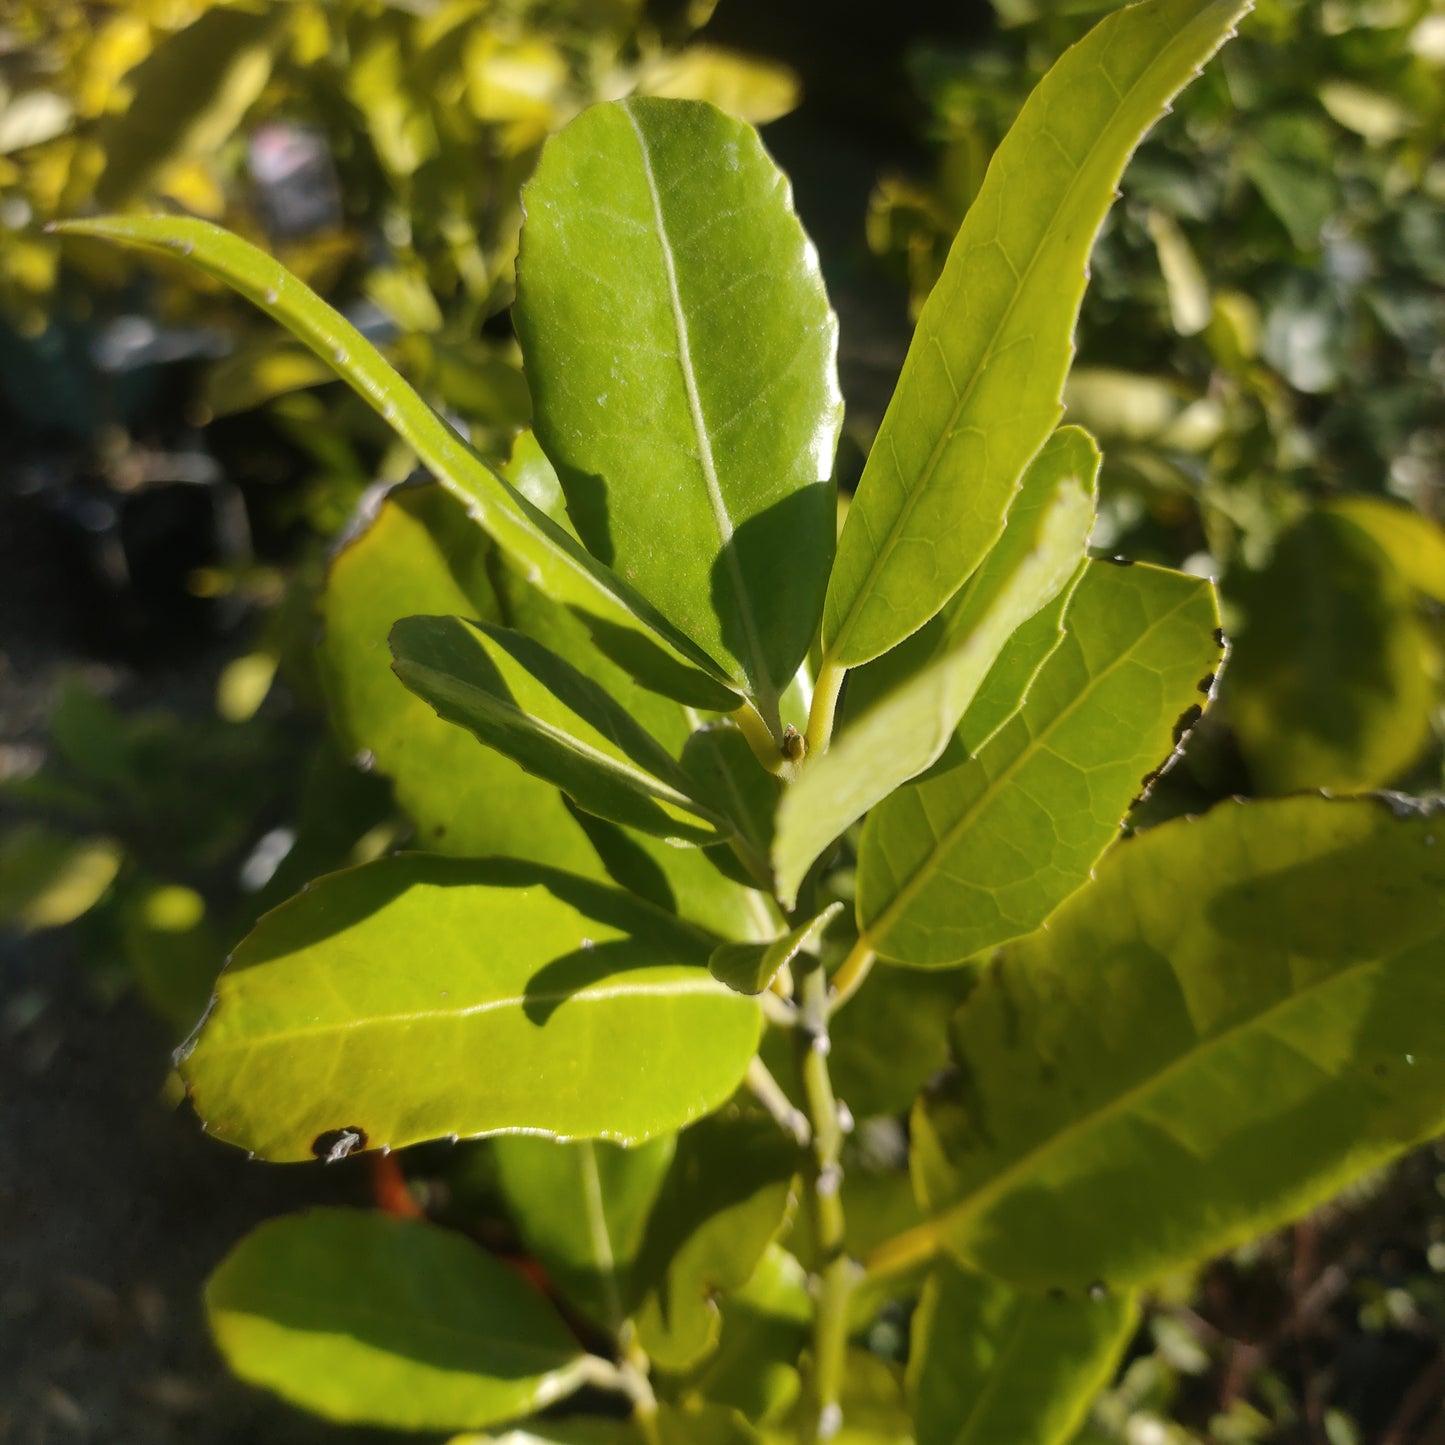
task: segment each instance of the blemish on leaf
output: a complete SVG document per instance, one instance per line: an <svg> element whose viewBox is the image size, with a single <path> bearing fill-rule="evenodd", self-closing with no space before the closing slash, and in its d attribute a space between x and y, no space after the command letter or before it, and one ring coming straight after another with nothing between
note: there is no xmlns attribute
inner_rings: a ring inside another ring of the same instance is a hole
<svg viewBox="0 0 1445 1445"><path fill-rule="evenodd" d="M1210 695L1216 679L1216 675L1213 671L1205 675L1197 684L1197 690L1206 696Z"/></svg>
<svg viewBox="0 0 1445 1445"><path fill-rule="evenodd" d="M313 1155L329 1164L340 1161L352 1153L365 1148L367 1143L367 1133L358 1126L345 1126L338 1129L326 1131L318 1135L311 1146Z"/></svg>
<svg viewBox="0 0 1445 1445"><path fill-rule="evenodd" d="M1202 715L1203 710L1201 706L1195 704L1186 709L1175 723L1172 736L1175 747L1180 746L1184 739Z"/></svg>
<svg viewBox="0 0 1445 1445"><path fill-rule="evenodd" d="M1216 627L1212 633L1213 640L1218 647L1222 649L1226 644L1225 634L1222 627Z"/></svg>

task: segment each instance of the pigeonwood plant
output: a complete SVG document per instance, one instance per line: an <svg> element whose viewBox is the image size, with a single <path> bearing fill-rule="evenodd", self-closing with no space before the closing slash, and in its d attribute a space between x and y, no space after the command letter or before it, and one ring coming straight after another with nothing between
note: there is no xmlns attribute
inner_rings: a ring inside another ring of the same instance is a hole
<svg viewBox="0 0 1445 1445"><path fill-rule="evenodd" d="M835 321L787 187L750 128L701 103L633 99L589 109L548 145L527 192L516 313L536 425L501 472L487 465L349 326L270 259L206 223L175 218L86 220L69 230L178 254L250 297L326 360L397 429L437 483L392 492L333 561L320 647L339 731L393 786L421 848L325 877L265 917L236 950L178 1067L210 1132L269 1161L327 1160L434 1139L487 1136L497 1184L545 1289L454 1229L379 1213L325 1209L264 1224L233 1251L207 1289L212 1328L236 1372L330 1418L437 1432L513 1425L508 1442L1051 1442L1069 1437L1126 1343L1150 1282L1289 1217L1445 1124L1445 850L1424 804L1310 797L1230 805L1114 843L1123 819L1206 701L1223 647L1211 584L1194 576L1088 558L1098 451L1059 409L1090 248L1137 140L1232 30L1245 0L1149 0L1107 18L1044 79L1001 148L931 297L840 535L830 474L840 420ZM904 1371L875 1325L914 1299Z"/></svg>

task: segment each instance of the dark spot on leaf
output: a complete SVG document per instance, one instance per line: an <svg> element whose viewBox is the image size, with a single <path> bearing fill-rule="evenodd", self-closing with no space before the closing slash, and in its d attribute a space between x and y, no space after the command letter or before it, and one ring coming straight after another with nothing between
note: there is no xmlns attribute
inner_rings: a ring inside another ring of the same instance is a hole
<svg viewBox="0 0 1445 1445"><path fill-rule="evenodd" d="M1385 1078L1388 1074L1388 1069L1386 1064L1382 1062L1375 1064L1373 1068L1374 1075L1378 1078Z"/></svg>
<svg viewBox="0 0 1445 1445"><path fill-rule="evenodd" d="M352 1153L366 1147L368 1135L358 1126L345 1126L337 1129L326 1131L318 1135L311 1146L313 1155L329 1164L340 1161Z"/></svg>
<svg viewBox="0 0 1445 1445"><path fill-rule="evenodd" d="M1046 1062L1041 1065L1040 1074L1041 1080L1045 1086L1051 1086L1056 1082L1057 1076L1057 1072L1052 1064Z"/></svg>
<svg viewBox="0 0 1445 1445"><path fill-rule="evenodd" d="M1213 631L1212 636L1217 647L1223 648L1225 645L1225 636L1222 627L1216 627Z"/></svg>
<svg viewBox="0 0 1445 1445"><path fill-rule="evenodd" d="M436 824L432 830L434 838L440 838L445 836L447 830L445 824Z"/></svg>
<svg viewBox="0 0 1445 1445"><path fill-rule="evenodd" d="M1216 679L1216 674L1212 672L1207 674L1201 679L1197 685L1197 690L1207 697L1210 693Z"/></svg>
<svg viewBox="0 0 1445 1445"><path fill-rule="evenodd" d="M1062 1287L1055 1286L1049 1288L1047 1292L1047 1296L1051 1301L1058 1302L1064 1302L1067 1298L1066 1292Z"/></svg>
<svg viewBox="0 0 1445 1445"><path fill-rule="evenodd" d="M1176 722L1173 731L1173 740L1174 744L1177 748L1202 715L1202 708L1196 704L1186 709Z"/></svg>

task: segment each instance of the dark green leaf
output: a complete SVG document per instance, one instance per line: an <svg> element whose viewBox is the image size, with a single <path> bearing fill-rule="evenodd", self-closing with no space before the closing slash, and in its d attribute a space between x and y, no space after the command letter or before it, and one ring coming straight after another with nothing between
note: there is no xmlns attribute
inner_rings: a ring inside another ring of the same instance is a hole
<svg viewBox="0 0 1445 1445"><path fill-rule="evenodd" d="M449 1135L480 1135L514 1130L633 1143L668 1132L716 1107L735 1090L756 1047L761 1024L757 1005L714 981L704 968L710 947L704 936L622 893L542 866L508 860L464 861L403 854L325 878L265 918L239 948L218 983L216 1002L180 1070L211 1133L271 1159L296 1160L329 1155L351 1134L347 1148L393 1146Z"/></svg>
<svg viewBox="0 0 1445 1445"><path fill-rule="evenodd" d="M928 967L946 966L1039 926L1062 900L1088 880L1093 865L1114 838L1132 800L1149 782L1205 701L1220 652L1214 591L1209 582L1162 569L1089 563L1066 613L1066 637L1039 671L1023 707L968 762L902 790L876 809L865 827L859 855L857 910L861 935L888 960Z"/></svg>
<svg viewBox="0 0 1445 1445"><path fill-rule="evenodd" d="M1038 932L1002 951L954 1020L954 1053L967 1067L951 1085L925 1095L914 1117L914 1178L943 1242L961 1261L1027 1288L1127 1287L1224 1249L1305 1212L1351 1180L1445 1129L1445 820L1439 812L1378 799L1303 799L1223 804L1202 818L1172 822L1123 844L1100 865L1096 879Z"/></svg>
<svg viewBox="0 0 1445 1445"><path fill-rule="evenodd" d="M715 949L709 961L709 969L715 977L740 993L754 995L762 993L781 969L802 952L816 952L825 931L844 906L836 901L811 920L768 943L725 943Z"/></svg>
<svg viewBox="0 0 1445 1445"><path fill-rule="evenodd" d="M950 252L943 275L923 308L912 345L845 525L827 598L823 634L828 661L850 667L880 655L926 622L975 570L998 537L1023 470L1057 423L1090 249L1132 151L1178 92L1230 34L1248 0L1149 0L1117 10L1063 56L1033 93L999 149Z"/></svg>
<svg viewBox="0 0 1445 1445"><path fill-rule="evenodd" d="M820 611L834 540L834 494L829 478L843 408L835 377L836 329L811 247L791 207L789 188L750 127L703 103L633 99L585 111L547 146L526 197L515 313L534 399L536 434L561 476L571 519L592 553L619 571L677 627L728 669L770 716L810 644Z"/></svg>
<svg viewBox="0 0 1445 1445"><path fill-rule="evenodd" d="M516 1273L461 1236L426 1223L355 1210L319 1209L265 1222L237 1245L213 1274L206 1288L206 1311L219 1348L234 1373L328 1419L416 1431L475 1427L529 1414L569 1394L582 1383L583 1352L545 1298Z"/></svg>

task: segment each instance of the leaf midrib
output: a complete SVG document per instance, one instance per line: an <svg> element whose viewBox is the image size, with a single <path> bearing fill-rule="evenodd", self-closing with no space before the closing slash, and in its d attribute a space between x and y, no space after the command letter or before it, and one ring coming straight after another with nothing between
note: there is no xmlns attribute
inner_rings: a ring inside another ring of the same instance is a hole
<svg viewBox="0 0 1445 1445"><path fill-rule="evenodd" d="M982 811L1073 714L1088 701L1105 679L1126 663L1157 629L1163 626L1199 595L1191 592L1149 624L1131 643L1127 652L1120 655L1102 671L1092 676L1087 684L1053 719L1039 734L1030 734L1030 743L996 778L992 779L969 808L937 841L874 923L863 931L863 936L882 952L881 943L892 926L900 909L905 908L930 881L926 876L937 858L953 848ZM970 762L980 758L988 742L971 754ZM1015 717L1020 719L1027 708L1026 700ZM995 730L995 737L1008 725L1007 721ZM1069 637L1065 619L1065 633L1060 645ZM1056 648L1044 665L1058 653Z"/></svg>
<svg viewBox="0 0 1445 1445"><path fill-rule="evenodd" d="M1094 138L1043 230L1033 252L1018 278L1004 313L990 335L985 352L972 371L963 391L957 392L945 358L945 373L957 396L946 426L936 441L917 483L907 490L902 507L879 548L827 653L835 658L845 646L874 582L895 548L899 538L957 430L961 412L996 354L997 342L1006 329L1024 293L1046 244L1057 229L1059 218L1068 207L1081 176L1089 168L1107 136L1112 136L1119 115L1156 65L1179 45L1183 36L1193 29L1192 25L1176 33L1168 46L1139 73L1126 92L1120 95L1108 127ZM1065 348L1071 358L1075 349L1071 334ZM929 333L929 340L938 337L937 326ZM1062 415L1061 394L1058 403ZM1110 86L1118 94L1117 86Z"/></svg>
<svg viewBox="0 0 1445 1445"><path fill-rule="evenodd" d="M761 646L760 635L750 596L732 543L735 529L720 484L710 438L703 412L691 353L690 336L678 283L675 259L648 146L630 101L621 102L637 143L654 218L678 344L677 356L698 448L698 459L703 475L708 501L744 630L749 657L747 670L762 698L774 700L777 690Z"/></svg>
<svg viewBox="0 0 1445 1445"><path fill-rule="evenodd" d="M202 1051L207 1057L273 1046L295 1039L331 1035L350 1031L424 1022L452 1022L501 1010L575 1002L602 1002L631 998L669 998L712 993L720 998L733 999L741 998L702 970L703 978L589 987L573 990L556 990L488 999L463 1007L368 1015L209 1043ZM219 1017L219 1008L242 1006L245 998L233 996L230 1000L222 998L214 1017Z"/></svg>
<svg viewBox="0 0 1445 1445"><path fill-rule="evenodd" d="M1266 1027L1270 1020L1366 971L1377 971L1398 960L1403 953L1426 942L1421 939L1405 949L1352 963L1302 989L1294 989L1262 1010L1240 1020L1221 1031L1206 1037L1196 1034L1196 1043L1163 1067L1070 1122L1021 1155L971 1193L941 1213L940 1222L947 1228L976 1218L1023 1175L1032 1171L1042 1159L1063 1150L1080 1134L1118 1116L1131 1113L1135 1105L1177 1075L1193 1067L1246 1032L1261 1028L1284 1047L1289 1047ZM1306 1055L1307 1062L1325 1077L1334 1077Z"/></svg>

